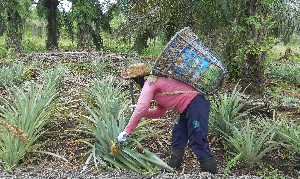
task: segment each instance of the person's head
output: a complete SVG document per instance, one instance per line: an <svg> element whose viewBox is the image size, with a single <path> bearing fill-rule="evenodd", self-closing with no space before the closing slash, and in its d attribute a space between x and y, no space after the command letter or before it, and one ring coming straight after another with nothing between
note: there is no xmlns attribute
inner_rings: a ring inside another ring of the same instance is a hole
<svg viewBox="0 0 300 179"><path fill-rule="evenodd" d="M127 79L131 79L142 88L144 84L145 80L144 77L150 74L150 70L148 66L143 63L139 63L130 66L124 70L123 69L122 76L123 78Z"/></svg>

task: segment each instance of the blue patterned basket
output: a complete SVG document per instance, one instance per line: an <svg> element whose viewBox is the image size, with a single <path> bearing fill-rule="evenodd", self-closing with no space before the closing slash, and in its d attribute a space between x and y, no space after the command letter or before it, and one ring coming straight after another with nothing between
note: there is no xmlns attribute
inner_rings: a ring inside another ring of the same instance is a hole
<svg viewBox="0 0 300 179"><path fill-rule="evenodd" d="M216 91L221 85L224 79L227 74L227 72L222 62L214 55L210 52L208 48L204 45L196 34L188 27L187 27L176 33L168 43L163 50L161 54L156 61L152 69L152 74L154 75L171 77L187 83L191 85L197 89L200 93L205 94L210 94Z"/></svg>

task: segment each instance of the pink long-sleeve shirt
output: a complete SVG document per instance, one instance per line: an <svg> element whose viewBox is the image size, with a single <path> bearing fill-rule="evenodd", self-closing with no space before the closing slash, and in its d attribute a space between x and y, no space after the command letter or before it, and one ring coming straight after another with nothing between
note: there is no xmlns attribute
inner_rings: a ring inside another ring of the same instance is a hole
<svg viewBox="0 0 300 179"><path fill-rule="evenodd" d="M161 117L165 115L167 110L172 109L180 113L183 112L190 102L198 93L190 93L168 94L158 94L164 92L188 91L196 91L195 88L183 82L171 78L159 77L153 82L149 82L149 80L146 80L137 103L137 106L132 115L127 126L126 125L125 131L130 134L132 134L143 117L150 118L156 118ZM150 108L150 104L153 99L157 104L156 108Z"/></svg>

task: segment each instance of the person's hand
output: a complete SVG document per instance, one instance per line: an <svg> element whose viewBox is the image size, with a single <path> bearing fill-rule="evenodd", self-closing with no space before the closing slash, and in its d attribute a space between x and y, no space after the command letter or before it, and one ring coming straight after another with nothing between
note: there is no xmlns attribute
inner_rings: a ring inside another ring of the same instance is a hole
<svg viewBox="0 0 300 179"><path fill-rule="evenodd" d="M137 106L136 104L131 104L129 107L132 113L134 111Z"/></svg>
<svg viewBox="0 0 300 179"><path fill-rule="evenodd" d="M120 133L117 138L118 143L122 144L126 141L129 136L129 134L125 131L124 131Z"/></svg>

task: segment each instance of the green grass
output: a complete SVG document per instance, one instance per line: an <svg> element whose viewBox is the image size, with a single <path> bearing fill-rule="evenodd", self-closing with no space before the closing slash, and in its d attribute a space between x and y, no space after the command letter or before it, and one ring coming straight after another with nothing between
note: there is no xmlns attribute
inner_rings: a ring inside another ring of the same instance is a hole
<svg viewBox="0 0 300 179"><path fill-rule="evenodd" d="M300 84L300 72L299 74L300 68L300 62L296 63L297 62L283 62L285 61L277 63L279 62L273 62L267 63L265 72L269 77L270 78L277 79L281 80L285 82L288 82L296 84Z"/></svg>
<svg viewBox="0 0 300 179"><path fill-rule="evenodd" d="M103 33L103 44L106 49L113 52L120 52L124 53L133 52L133 42L131 43L129 43L128 39L122 38L121 37L119 38L112 37L112 35L105 33ZM164 48L164 44L162 42L159 38L154 39L148 40L148 47L145 49L144 50L141 55L153 58L157 58L160 54L163 48Z"/></svg>
<svg viewBox="0 0 300 179"><path fill-rule="evenodd" d="M142 55L153 58L157 58L161 53L165 45L163 44L161 40L157 38L158 39L152 40L148 40L148 47L143 51Z"/></svg>
<svg viewBox="0 0 300 179"><path fill-rule="evenodd" d="M0 36L0 59L4 58L5 56L6 58L7 53L5 49L5 41L4 36Z"/></svg>
<svg viewBox="0 0 300 179"><path fill-rule="evenodd" d="M5 42L5 40L4 36L0 36L0 46L4 46Z"/></svg>
<svg viewBox="0 0 300 179"><path fill-rule="evenodd" d="M283 108L287 108L288 110L284 112L287 116L289 114L289 110L295 109L299 108L299 102L300 98L299 96L300 92L300 88L296 85L290 84L286 82L275 80L273 81L269 81L268 84L265 89L264 94L266 96L268 96L269 102L269 108L276 110L279 110ZM298 117L296 118L299 118L299 114Z"/></svg>
<svg viewBox="0 0 300 179"><path fill-rule="evenodd" d="M273 79L282 80L280 81L296 84L300 84L300 72L299 74L300 68L300 45L296 44L287 45L285 46L281 44L274 46L268 53L267 59L266 60L266 64L265 73L268 77L268 78ZM287 48L291 48L291 52L290 56L287 57L289 58L282 58L285 54Z"/></svg>
<svg viewBox="0 0 300 179"><path fill-rule="evenodd" d="M297 44L292 44L286 45L280 44L276 45L271 49L269 50L267 58L267 62L274 61L279 61L282 56L284 55L287 48L290 47L292 51L291 58L290 57L289 62L300 62L300 47L299 43Z"/></svg>
<svg viewBox="0 0 300 179"><path fill-rule="evenodd" d="M63 38L59 40L59 45L58 43L59 49L69 50L73 50L77 48L76 42L75 39L73 43L71 39Z"/></svg>
<svg viewBox="0 0 300 179"><path fill-rule="evenodd" d="M127 39L120 37L115 37L107 33L103 32L102 34L103 42L104 47L109 51L115 52L119 52L126 53L134 51L132 49L132 47L133 45L129 43Z"/></svg>
<svg viewBox="0 0 300 179"><path fill-rule="evenodd" d="M24 35L26 36L23 36L22 44L24 48L25 53L36 52L42 52L46 51L45 43L45 39L43 38L38 37L29 35Z"/></svg>
<svg viewBox="0 0 300 179"><path fill-rule="evenodd" d="M22 44L24 48L24 52L26 53L37 52L43 52L47 51L46 48L46 37L43 38L35 36L28 35L24 35L26 36L23 36ZM71 39L63 38L61 38L58 42L59 49L68 50L73 50L77 48L76 43L76 41L72 42ZM1 36L0 39L0 58L2 58L6 57L9 53L9 51L4 47L6 47L5 36Z"/></svg>

